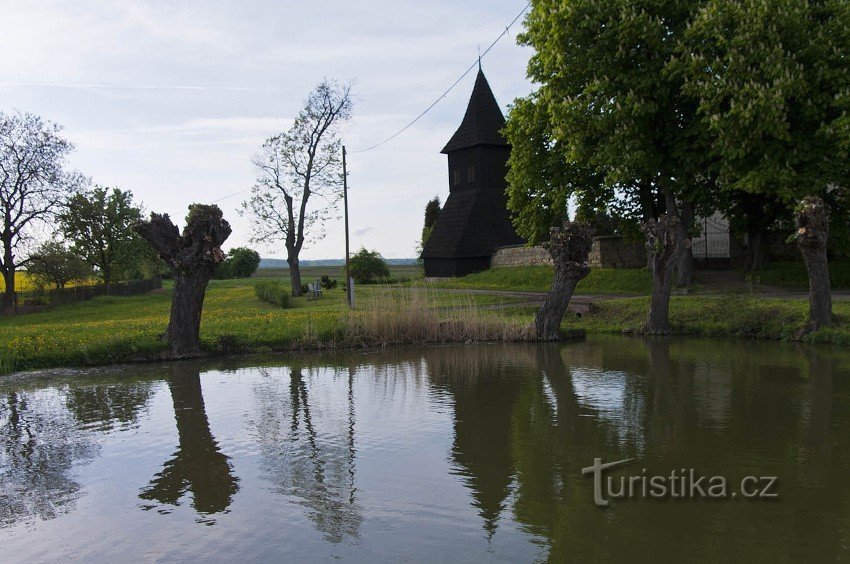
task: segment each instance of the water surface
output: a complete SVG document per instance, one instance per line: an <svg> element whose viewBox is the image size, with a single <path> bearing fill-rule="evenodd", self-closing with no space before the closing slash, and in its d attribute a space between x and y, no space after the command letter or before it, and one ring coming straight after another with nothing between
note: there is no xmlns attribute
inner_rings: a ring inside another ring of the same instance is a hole
<svg viewBox="0 0 850 564"><path fill-rule="evenodd" d="M820 561L850 558L850 353L774 344L678 340L644 340L613 337L566 345L485 345L269 358L203 364L193 362L38 374L0 380L0 561L75 558L104 561L196 559L402 561L675 560ZM737 480L746 475L778 475L777 500L616 500L604 510L593 504L593 480L580 474L597 456L605 460L635 459L624 472L668 473L680 467Z"/></svg>

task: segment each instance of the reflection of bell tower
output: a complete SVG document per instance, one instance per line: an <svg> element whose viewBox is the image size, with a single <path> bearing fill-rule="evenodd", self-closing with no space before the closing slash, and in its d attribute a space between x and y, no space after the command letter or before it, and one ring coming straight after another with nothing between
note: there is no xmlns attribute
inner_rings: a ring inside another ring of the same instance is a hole
<svg viewBox="0 0 850 564"><path fill-rule="evenodd" d="M181 363L172 365L172 376L169 382L174 408L179 446L172 458L164 463L162 469L139 495L141 499L176 506L188 490L192 495L192 505L198 513L207 515L226 511L238 489L238 479L233 475L229 457L220 452L218 445L211 433L202 395L199 368L196 363Z"/></svg>
<svg viewBox="0 0 850 564"><path fill-rule="evenodd" d="M465 358L456 363L443 355L452 354L469 355L474 354L468 349L451 351L438 349L433 356L426 356L433 385L451 392L454 399L454 423L455 437L452 449L452 459L458 467L466 485L472 491L473 503L484 522L483 526L489 539L495 533L501 512L505 509L515 471L512 454L512 424L511 417L521 386L513 371L506 367L482 359L482 363L472 373L477 375L468 379L469 367L463 368Z"/></svg>

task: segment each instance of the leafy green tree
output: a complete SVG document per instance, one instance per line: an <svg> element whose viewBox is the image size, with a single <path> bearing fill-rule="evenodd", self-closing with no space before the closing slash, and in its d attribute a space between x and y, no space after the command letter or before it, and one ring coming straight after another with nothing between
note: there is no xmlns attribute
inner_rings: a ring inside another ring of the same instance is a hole
<svg viewBox="0 0 850 564"><path fill-rule="evenodd" d="M570 191L568 183L530 176L554 159L553 170L599 175L600 182L585 182L582 187L588 199L611 199L617 192L640 202L648 220L669 213L673 220L648 224L665 230L652 240L673 246L671 250L649 245L650 262L655 286L646 331L656 333L669 332L669 320L651 312L666 311L676 265L687 275L689 271L687 237L694 215L700 208L713 206L713 167L702 141L695 103L682 94L683 75L669 70L695 9L702 3L689 0L662 0L651 2L631 0L534 0L520 42L536 49L529 63L529 77L541 86L530 101L516 105L509 120L518 120L530 132L538 131L537 150L525 155L532 163L523 171L518 165L523 157L512 158L512 207L519 212L519 224L536 225L529 231L539 238L554 221L544 214L559 214ZM677 236L671 239L667 231L672 225ZM569 166L557 162L558 154L563 156ZM543 218L532 217L543 210Z"/></svg>
<svg viewBox="0 0 850 564"><path fill-rule="evenodd" d="M109 286L113 279L117 265L134 261L133 250L137 248L138 237L131 227L142 218L142 209L134 204L131 191L96 186L90 190L73 195L59 216L60 228L64 235L72 244L72 249L97 270L104 284Z"/></svg>
<svg viewBox="0 0 850 564"><path fill-rule="evenodd" d="M363 284L367 284L381 278L388 278L390 274L389 268L387 263L377 251L370 251L362 248L350 258L350 276L357 282Z"/></svg>
<svg viewBox="0 0 850 564"><path fill-rule="evenodd" d="M25 253L27 244L33 234L33 229L53 218L57 210L69 195L76 189L79 179L65 171L65 159L74 146L61 136L62 128L36 115L18 112L10 114L0 113L0 248L0 270L5 280L4 305L15 305L15 270L26 267L29 260Z"/></svg>
<svg viewBox="0 0 850 564"><path fill-rule="evenodd" d="M63 244L55 241L50 241L43 244L33 253L27 270L28 274L32 276L42 285L51 285L60 290L65 288L68 283L86 280L92 275L91 267Z"/></svg>
<svg viewBox="0 0 850 564"><path fill-rule="evenodd" d="M718 156L720 181L724 189L778 199L791 206L811 195L822 199L831 186L850 186L850 170L847 166L850 132L850 4L840 0L710 0L701 8L680 47L681 66L687 78L684 90L698 102L699 113L710 135L710 149ZM831 307L827 307L829 275L820 268L826 266L829 210L809 198L797 208L799 225L801 207L827 215L810 221L805 238L796 237L810 274L810 329L831 323ZM825 232L810 231L822 227Z"/></svg>
<svg viewBox="0 0 850 564"><path fill-rule="evenodd" d="M441 211L441 203L439 197L436 196L426 204L424 216L424 222L421 240L421 248L424 248L425 244L430 236L436 223Z"/></svg>
<svg viewBox="0 0 850 564"><path fill-rule="evenodd" d="M259 253L249 248L243 247L238 247L230 250L227 257L217 268L214 274L215 279L250 278L260 265L260 257Z"/></svg>

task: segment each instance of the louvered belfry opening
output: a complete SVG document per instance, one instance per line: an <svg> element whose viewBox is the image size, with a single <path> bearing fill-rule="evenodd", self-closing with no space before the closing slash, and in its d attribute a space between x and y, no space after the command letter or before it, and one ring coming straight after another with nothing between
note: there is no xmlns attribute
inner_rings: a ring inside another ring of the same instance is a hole
<svg viewBox="0 0 850 564"><path fill-rule="evenodd" d="M448 176L450 193L422 253L426 277L449 277L460 276L488 269L493 252L501 246L523 243L512 226L506 204L506 175L510 146L501 131L505 124L505 120L484 74L479 70L466 112L459 127L441 152L448 156Z"/></svg>

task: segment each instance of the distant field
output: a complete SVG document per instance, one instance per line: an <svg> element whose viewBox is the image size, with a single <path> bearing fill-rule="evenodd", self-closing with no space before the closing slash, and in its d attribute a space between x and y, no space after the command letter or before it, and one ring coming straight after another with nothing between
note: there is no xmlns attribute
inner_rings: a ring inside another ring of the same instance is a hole
<svg viewBox="0 0 850 564"><path fill-rule="evenodd" d="M28 273L24 271L25 272L17 272L15 278L16 291L21 292L31 291L36 289L35 285L31 277L29 277ZM0 278L0 291L5 291L5 281L1 275Z"/></svg>
<svg viewBox="0 0 850 564"><path fill-rule="evenodd" d="M25 271L16 272L15 281L16 292L28 292L37 290L37 286L33 278ZM69 283L67 287L86 285L91 285L96 283L95 279L81 283ZM1 275L0 278L0 292L5 291L5 281Z"/></svg>
<svg viewBox="0 0 850 564"><path fill-rule="evenodd" d="M306 266L301 268L301 273L302 283L305 284L325 275L337 279L342 282L344 275L344 267L338 266ZM421 269L415 265L389 265L390 277L396 279L414 279L422 277ZM254 278L280 278L289 280L289 268L262 268L255 271Z"/></svg>

